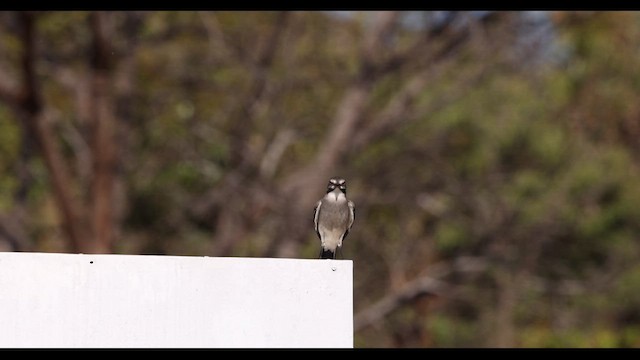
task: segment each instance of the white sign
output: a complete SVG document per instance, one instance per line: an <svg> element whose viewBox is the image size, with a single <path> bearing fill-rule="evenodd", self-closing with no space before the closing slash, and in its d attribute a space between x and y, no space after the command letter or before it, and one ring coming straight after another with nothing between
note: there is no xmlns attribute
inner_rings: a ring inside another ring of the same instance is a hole
<svg viewBox="0 0 640 360"><path fill-rule="evenodd" d="M0 347L21 348L217 348L264 348L353 347L353 263L349 260L174 256L26 253L0 253Z"/></svg>

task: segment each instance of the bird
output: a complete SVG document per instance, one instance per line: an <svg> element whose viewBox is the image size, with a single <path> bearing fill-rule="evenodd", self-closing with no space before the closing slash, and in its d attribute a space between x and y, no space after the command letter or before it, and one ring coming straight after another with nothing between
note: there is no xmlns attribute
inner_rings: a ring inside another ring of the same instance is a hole
<svg viewBox="0 0 640 360"><path fill-rule="evenodd" d="M326 195L318 201L314 209L314 222L315 230L321 242L321 246L320 259L335 259L337 249L341 249L343 241L348 234L354 222L355 216L355 203L347 199L346 192L346 180L340 177L332 177L329 181L327 186Z"/></svg>

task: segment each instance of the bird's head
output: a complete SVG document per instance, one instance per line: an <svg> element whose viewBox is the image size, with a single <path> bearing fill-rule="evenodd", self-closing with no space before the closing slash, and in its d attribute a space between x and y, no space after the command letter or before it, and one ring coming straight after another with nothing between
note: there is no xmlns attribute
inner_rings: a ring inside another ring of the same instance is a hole
<svg viewBox="0 0 640 360"><path fill-rule="evenodd" d="M327 193L334 191L337 187L342 193L346 194L346 180L339 177L334 177L329 180L328 186L327 184Z"/></svg>

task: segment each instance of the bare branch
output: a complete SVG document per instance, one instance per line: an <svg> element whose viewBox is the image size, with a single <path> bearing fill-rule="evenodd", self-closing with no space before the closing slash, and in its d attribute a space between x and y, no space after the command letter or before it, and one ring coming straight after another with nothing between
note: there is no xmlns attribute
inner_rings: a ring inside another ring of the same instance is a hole
<svg viewBox="0 0 640 360"><path fill-rule="evenodd" d="M419 37L409 46L405 49L397 51L387 58L378 66L377 71L381 76L392 71L397 71L409 67L424 66L425 63L433 63L433 58L429 56L425 56L424 48L433 47L437 43L440 38L448 39L449 35L453 30L452 29L457 22L460 16L460 12L449 12L449 15L443 20L431 26L427 26Z"/></svg>
<svg viewBox="0 0 640 360"><path fill-rule="evenodd" d="M410 111L416 98L424 89L432 79L433 73L433 68L425 70L414 76L405 85L389 102L385 108L376 119L372 122L370 126L364 128L358 133L353 141L352 146L356 149L362 148L366 144L370 142L372 138L380 137L396 124L402 122Z"/></svg>
<svg viewBox="0 0 640 360"><path fill-rule="evenodd" d="M382 52L384 41L395 28L398 24L399 13L394 11L383 11L376 14L376 20L373 24L372 29L368 30L367 35L364 40L362 57L365 61L369 61L370 63L374 63L376 59L379 59Z"/></svg>
<svg viewBox="0 0 640 360"><path fill-rule="evenodd" d="M27 12L19 12L19 20L21 31L20 35L23 45L23 53L21 59L23 83L22 98L19 111L20 116L27 125L29 130L38 143L51 178L52 184L58 205L63 215L63 226L69 236L72 251L84 251L83 241L87 238L88 232L85 228L80 205L74 197L71 191L71 180L70 173L61 150L55 138L55 134L50 126L49 119L42 110L42 103L39 84L35 72L35 37L34 14Z"/></svg>
<svg viewBox="0 0 640 360"><path fill-rule="evenodd" d="M286 149L296 138L296 131L287 128L279 131L265 153L260 165L260 173L262 178L271 178L274 174L283 155Z"/></svg>
<svg viewBox="0 0 640 360"><path fill-rule="evenodd" d="M92 120L92 152L93 156L92 203L92 223L95 237L92 252L105 253L111 252L113 244L113 201L115 174L115 123L111 93L111 81L112 59L111 42L112 32L110 24L111 19L106 12L93 12L90 17L90 26L93 38L91 57L92 74L91 81L91 95L89 108Z"/></svg>
<svg viewBox="0 0 640 360"><path fill-rule="evenodd" d="M379 12L370 30L363 41L363 48L360 61L362 65L358 74L344 93L328 132L318 149L315 160L308 166L293 174L289 178L288 183L294 184L294 188L303 189L297 203L300 208L306 207L313 202L314 191L304 191L304 189L316 189L330 171L339 158L348 148L349 140L353 135L357 125L361 118L370 95L370 91L378 76L375 65L384 44L383 40L394 28L397 23L398 17L398 12Z"/></svg>
<svg viewBox="0 0 640 360"><path fill-rule="evenodd" d="M8 74L3 71L0 71L0 99L6 103L10 106L17 106L20 100L20 92L17 85L15 84L15 80L11 78Z"/></svg>
<svg viewBox="0 0 640 360"><path fill-rule="evenodd" d="M87 126L91 121L92 116L90 107L91 87L87 72L78 73L68 68L53 68L52 74L56 81L63 86L74 95L75 115L78 125L76 126L71 122L66 121L62 122L57 122L61 130L61 135L73 150L73 155L75 158L75 171L77 175L78 185L83 187L88 183L91 173L91 150L87 140L83 135ZM55 115L57 120L58 111L51 109L51 116Z"/></svg>
<svg viewBox="0 0 640 360"><path fill-rule="evenodd" d="M370 84L364 84L358 83L348 90L338 108L336 114L334 121L318 152L313 166L317 168L324 178L326 173L330 171L331 167L348 146L350 138L354 132L356 124L362 115L364 109L369 95Z"/></svg>
<svg viewBox="0 0 640 360"><path fill-rule="evenodd" d="M28 121L32 132L38 140L45 162L50 174L55 194L58 199L58 204L63 215L63 219L64 227L69 235L71 244L71 251L78 252L85 252L85 242L88 238L89 233L86 228L81 209L81 205L72 193L71 188L73 182L70 176L70 172L63 156L62 151L57 143L47 114L32 115Z"/></svg>
<svg viewBox="0 0 640 360"><path fill-rule="evenodd" d="M251 164L253 159L251 159L245 147L245 142L248 133L252 128L252 124L256 117L256 112L259 108L259 103L265 92L267 86L268 72L273 62L280 44L281 39L288 22L290 12L280 12L275 21L274 27L269 37L262 46L253 67L252 76L252 80L247 93L242 99L231 116L233 122L230 129L231 143L231 163L239 165L240 170L241 169Z"/></svg>
<svg viewBox="0 0 640 360"><path fill-rule="evenodd" d="M211 49L222 50L223 55L230 54L233 56L237 54L232 49L228 44L223 33L220 28L220 24L218 20L215 12L197 12L198 16L204 27L207 33ZM214 53L210 51L209 54L211 55Z"/></svg>
<svg viewBox="0 0 640 360"><path fill-rule="evenodd" d="M268 73L273 63L281 42L282 36L288 23L290 12L279 12L275 20L272 30L267 39L262 45L252 69L252 81L247 92L240 100L230 116L232 120L229 131L230 141L230 162L233 170L226 174L223 184L217 191L221 194L219 198L224 202L227 197L237 193L242 189L246 191L248 174L259 170L260 157L247 150L247 140L254 127L253 124L257 117L256 115L260 108L260 103L265 95L268 83ZM246 232L247 220L242 211L244 205L236 207L232 206L225 207L225 211L221 213L217 220L216 244L211 254L220 256L230 254L236 241L239 241Z"/></svg>
<svg viewBox="0 0 640 360"><path fill-rule="evenodd" d="M79 182L83 183L90 177L91 171L91 151L89 146L79 130L69 122L60 122L61 131L61 135L73 150L73 154L75 158L76 170Z"/></svg>
<svg viewBox="0 0 640 360"><path fill-rule="evenodd" d="M292 219L285 230L289 237L289 243L282 247L283 237L279 235L268 248L270 253L276 252L281 256L292 256L297 245L303 237L306 227L302 219L315 200L317 191L333 169L339 162L340 157L349 149L349 139L354 135L358 124L361 120L370 97L370 93L373 86L379 78L376 70L384 45L384 40L395 27L399 16L396 12L379 12L376 17L371 29L365 33L360 56L360 67L357 74L349 83L336 110L335 115L323 140L318 147L314 160L307 165L289 175L286 181L290 185L287 195L291 197L288 216Z"/></svg>
<svg viewBox="0 0 640 360"><path fill-rule="evenodd" d="M406 303L410 302L423 295L442 295L443 291L447 289L447 285L441 281L427 276L423 276L410 282L401 290L397 292L388 294L380 300L357 314L354 319L354 330L358 331L379 321L393 311Z"/></svg>
<svg viewBox="0 0 640 360"><path fill-rule="evenodd" d="M8 243L10 247L9 251L30 251L30 246L24 224L25 214L24 208L18 206L18 209L14 209L10 214L0 214L0 239L4 239Z"/></svg>
<svg viewBox="0 0 640 360"><path fill-rule="evenodd" d="M429 268L424 271L425 275L420 276L415 279L408 282L399 290L389 293L381 299L355 315L354 322L354 330L358 331L379 321L404 304L409 303L424 295L444 295L451 287L442 280L453 273L468 272L478 272L484 270L486 266L484 259L480 258L464 257L458 259L452 264L447 265L443 264L437 264Z"/></svg>
<svg viewBox="0 0 640 360"><path fill-rule="evenodd" d="M418 112L416 102L421 94L429 84L436 80L437 76L443 72L441 66L435 65L415 75L405 85L388 103L386 107L374 118L369 126L361 128L352 141L351 152L356 152L372 142L384 137L397 130L411 119L420 118L423 114L434 113L456 101L466 94L468 89L482 79L485 74L485 67L478 67L472 70L470 74L461 75L459 81L451 88L444 91L432 99Z"/></svg>

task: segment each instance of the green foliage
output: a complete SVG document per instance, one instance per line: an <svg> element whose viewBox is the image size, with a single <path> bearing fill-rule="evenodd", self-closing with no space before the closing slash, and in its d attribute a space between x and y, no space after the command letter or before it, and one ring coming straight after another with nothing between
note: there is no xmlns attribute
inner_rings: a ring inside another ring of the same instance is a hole
<svg viewBox="0 0 640 360"><path fill-rule="evenodd" d="M345 257L355 260L354 303L356 313L419 276L430 275L433 266L472 256L485 260L489 266L474 277L456 273L443 280L450 292L430 298L404 302L376 325L356 332L356 346L417 346L450 347L493 346L499 334L511 333L515 347L640 347L640 267L636 264L640 251L640 208L639 163L640 21L637 12L551 14L555 39L563 53L559 62L548 61L534 68L513 59L517 45L488 38L465 48L441 62L430 58L448 34L436 34L424 47L424 58L408 59L408 66L394 69L374 83L358 125L364 133L425 61L436 70L415 100L414 110L393 121L390 130L355 152L348 149L334 169L345 173L358 208L355 227L346 241ZM146 12L129 18L119 13L114 18L115 106L118 119L118 169L122 182L122 228L116 251L127 253L208 254L216 242L229 198L244 212L231 220L242 224L232 255L263 257L281 224L286 206L279 203L288 189L282 180L314 159L351 82L363 67L361 57L368 16L337 20L323 13L297 12L291 17L269 66L263 68L258 57L280 15L274 12ZM90 130L78 112L79 92L76 86L88 69L89 12L42 13L37 23L39 51L37 65L47 109L66 160L79 182L91 183L91 178L80 178L82 159L70 128L85 136ZM57 250L65 239L47 170L37 149L26 147L20 118L5 103L0 104L0 215L25 210L28 240L35 250ZM247 172L270 191L265 195L235 183L231 194L215 193L238 168L232 153L238 144L247 160L261 159L281 131L295 132L272 178L261 178L256 168ZM19 72L22 46L9 21L3 18L0 30L0 71L13 76ZM405 27L386 40L406 51L421 35ZM307 240L297 251L300 258L316 258L318 249L309 211ZM133 33L125 32L125 24L137 16L141 26ZM264 207L253 207L249 199L267 196ZM479 67L483 76L472 82L465 77ZM256 76L266 79L262 93L256 90ZM498 314L508 319L509 328L499 329ZM131 86L125 96L118 95L125 83ZM64 83L69 72L78 76ZM26 201L16 194L26 190Z"/></svg>
<svg viewBox="0 0 640 360"><path fill-rule="evenodd" d="M455 253L465 246L470 239L470 237L465 228L464 224L460 224L447 222L442 222L438 224L434 234L437 250L446 256Z"/></svg>
<svg viewBox="0 0 640 360"><path fill-rule="evenodd" d="M477 340L475 335L478 331L476 323L467 321L463 319L448 318L447 316L437 314L427 320L427 330L433 339L433 343L440 347L448 348L465 347L472 347L472 345Z"/></svg>
<svg viewBox="0 0 640 360"><path fill-rule="evenodd" d="M9 174L14 172L17 166L17 159L20 148L20 128L10 116L6 108L0 106L0 174ZM18 185L18 179L12 176L0 176L0 211L10 208L12 201L13 194Z"/></svg>

